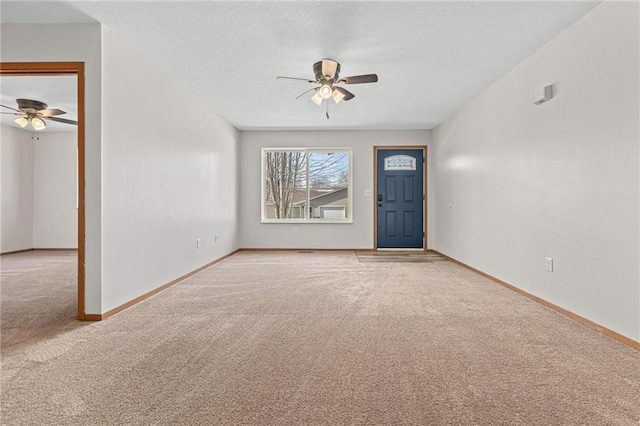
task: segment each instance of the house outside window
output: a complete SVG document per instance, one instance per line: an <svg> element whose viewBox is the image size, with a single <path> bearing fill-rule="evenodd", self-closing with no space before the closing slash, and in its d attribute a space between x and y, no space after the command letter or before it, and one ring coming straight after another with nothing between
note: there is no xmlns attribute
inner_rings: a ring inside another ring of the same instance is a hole
<svg viewBox="0 0 640 426"><path fill-rule="evenodd" d="M325 223L352 223L352 199L351 195L352 177L352 154L350 148L263 148L262 153L262 223L288 223L292 222Z"/></svg>

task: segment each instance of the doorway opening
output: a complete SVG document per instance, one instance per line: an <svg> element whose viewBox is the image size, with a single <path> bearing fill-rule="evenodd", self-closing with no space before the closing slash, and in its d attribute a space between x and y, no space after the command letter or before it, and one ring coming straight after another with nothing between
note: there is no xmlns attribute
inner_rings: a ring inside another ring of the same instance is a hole
<svg viewBox="0 0 640 426"><path fill-rule="evenodd" d="M85 75L83 62L0 62L0 76L15 76L30 77L53 76L76 76L77 134L77 262L77 319L82 321L90 319L85 312L85 177Z"/></svg>

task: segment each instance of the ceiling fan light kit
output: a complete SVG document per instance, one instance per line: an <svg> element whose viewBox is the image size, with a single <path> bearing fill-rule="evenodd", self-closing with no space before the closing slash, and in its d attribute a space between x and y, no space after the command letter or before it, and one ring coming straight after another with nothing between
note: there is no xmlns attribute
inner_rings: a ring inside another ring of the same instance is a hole
<svg viewBox="0 0 640 426"><path fill-rule="evenodd" d="M332 93L332 96L336 104L337 104L345 98L345 95L335 88L334 89Z"/></svg>
<svg viewBox="0 0 640 426"><path fill-rule="evenodd" d="M73 125L77 125L77 121L57 117L55 116L66 114L66 112L59 109L47 109L47 104L39 101L26 99L16 99L16 103L18 104L18 109L4 105L0 105L4 108L6 108L13 111L11 112L2 112L2 114L12 114L10 115L21 116L13 121L21 127L24 128L30 123L34 129L38 131L46 129L46 120L50 120Z"/></svg>
<svg viewBox="0 0 640 426"><path fill-rule="evenodd" d="M31 119L31 123L34 129L37 130L42 130L46 128L46 124L45 123L42 119L38 117L35 117Z"/></svg>
<svg viewBox="0 0 640 426"><path fill-rule="evenodd" d="M315 80L294 77L278 76L277 79L286 79L306 81L306 82L320 85L312 89L316 92L311 96L311 100L318 105L322 105L322 100L332 98L337 104L343 100L348 101L356 96L342 87L335 84L354 84L373 83L378 81L378 76L375 74L370 74L346 77L340 79L339 75L341 67L339 63L331 59L324 59L317 62L313 65Z"/></svg>
<svg viewBox="0 0 640 426"><path fill-rule="evenodd" d="M332 90L332 89L329 84L325 83L320 89L320 91L319 91L323 99L328 99L330 96L331 98Z"/></svg>
<svg viewBox="0 0 640 426"><path fill-rule="evenodd" d="M20 127L24 128L25 127L29 124L29 119L25 117L21 117L15 120L15 121Z"/></svg>
<svg viewBox="0 0 640 426"><path fill-rule="evenodd" d="M321 105L324 98L323 97L319 90L316 90L316 92L311 98L312 101L318 105Z"/></svg>

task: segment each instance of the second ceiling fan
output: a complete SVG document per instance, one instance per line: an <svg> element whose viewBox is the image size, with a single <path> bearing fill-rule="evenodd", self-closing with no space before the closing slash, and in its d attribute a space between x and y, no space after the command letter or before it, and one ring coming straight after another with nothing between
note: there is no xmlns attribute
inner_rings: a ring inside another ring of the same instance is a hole
<svg viewBox="0 0 640 426"><path fill-rule="evenodd" d="M343 100L348 101L354 98L354 94L344 88L336 85L339 84L351 84L374 83L378 81L378 76L375 74L369 74L339 78L340 64L332 59L324 59L313 64L313 69L315 76L315 80L294 77L278 76L277 79L288 79L306 81L313 84L317 84L318 86L308 90L297 97L296 99L311 91L316 91L310 99L317 104L321 105L324 99L333 98L336 104Z"/></svg>
<svg viewBox="0 0 640 426"><path fill-rule="evenodd" d="M67 113L59 109L47 109L47 104L39 101L27 99L16 99L18 109L4 105L0 106L11 110L11 112L2 111L1 114L6 114L13 115L18 117L15 121L20 127L25 128L29 123L36 130L40 131L46 129L46 120L54 121L73 125L77 125L78 121L56 117Z"/></svg>

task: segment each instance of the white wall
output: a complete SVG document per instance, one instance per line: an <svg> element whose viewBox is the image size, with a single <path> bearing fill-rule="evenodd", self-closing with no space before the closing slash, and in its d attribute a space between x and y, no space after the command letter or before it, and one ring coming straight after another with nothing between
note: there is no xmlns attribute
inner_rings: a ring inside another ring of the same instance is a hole
<svg viewBox="0 0 640 426"><path fill-rule="evenodd" d="M36 133L2 125L2 146L0 153L2 160L2 252L6 252L36 248L77 248L77 226L76 191L77 139L76 133Z"/></svg>
<svg viewBox="0 0 640 426"><path fill-rule="evenodd" d="M108 30L103 28L102 50L103 208L103 313L110 310L231 252L238 248L238 221L237 146L239 134L236 129L205 106L194 96L182 90L135 51L120 41ZM196 248L196 239L201 239L201 249Z"/></svg>
<svg viewBox="0 0 640 426"><path fill-rule="evenodd" d="M116 40L98 25L9 25L2 25L1 61L5 62L62 61L81 61L85 63L86 97L86 144L85 167L86 202L86 289L85 309L88 314L103 313L236 249L238 245L237 207L237 130L207 108L194 97L182 91L135 52ZM197 237L202 240L201 250L195 249ZM41 42L55 38L55 44ZM215 233L219 235L218 243L213 242ZM168 115L166 105L172 106Z"/></svg>
<svg viewBox="0 0 640 426"><path fill-rule="evenodd" d="M639 205L639 87L638 2L604 2L434 130L435 229L434 248L463 262L635 340L640 340ZM534 106L531 100L533 89L554 83L557 95L545 104ZM545 257L554 258L555 272L545 272Z"/></svg>
<svg viewBox="0 0 640 426"><path fill-rule="evenodd" d="M373 236L374 230L373 197L364 195L365 189L373 189L373 147L391 145L431 145L431 131L425 130L406 131L270 131L241 132L240 143L241 174L240 179L240 218L241 230L240 247L245 248L304 248L371 249L374 245ZM261 150L265 147L339 147L352 148L353 156L353 224L311 224L261 223ZM431 224L428 220L427 239L427 246L430 246ZM429 200L431 177L427 176L427 196ZM428 174L431 168L429 164L430 154L428 149ZM293 234L293 227L298 227L298 234Z"/></svg>
<svg viewBox="0 0 640 426"><path fill-rule="evenodd" d="M2 202L1 207L0 252L4 253L21 250L31 249L33 242L33 143L30 132L7 126L2 125L0 135L1 198Z"/></svg>
<svg viewBox="0 0 640 426"><path fill-rule="evenodd" d="M34 140L33 163L33 248L77 248L77 152L77 132L48 132L46 133L33 133Z"/></svg>
<svg viewBox="0 0 640 426"><path fill-rule="evenodd" d="M77 61L85 63L85 179L86 232L85 295L85 311L89 314L101 314L101 138L100 122L101 94L101 33L99 24L40 25L18 24L1 24L0 29L0 61L5 62L52 62Z"/></svg>

